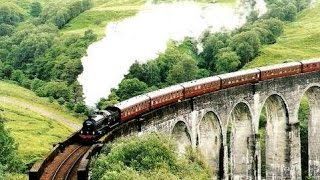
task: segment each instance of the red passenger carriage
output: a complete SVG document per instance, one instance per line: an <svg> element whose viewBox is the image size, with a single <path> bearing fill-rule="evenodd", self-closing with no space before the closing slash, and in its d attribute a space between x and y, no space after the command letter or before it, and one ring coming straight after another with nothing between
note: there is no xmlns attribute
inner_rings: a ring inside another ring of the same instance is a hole
<svg viewBox="0 0 320 180"><path fill-rule="evenodd" d="M226 74L219 75L219 76L221 79L221 87L222 89L236 86L244 84L258 82L260 78L260 71L257 69L250 69L248 70L238 71Z"/></svg>
<svg viewBox="0 0 320 180"><path fill-rule="evenodd" d="M301 61L302 65L302 72L304 73L308 72L319 71L320 69L320 59L309 59L311 60Z"/></svg>
<svg viewBox="0 0 320 180"><path fill-rule="evenodd" d="M149 110L150 108L150 100L149 96L145 95L140 95L121 102L115 105L115 107L119 108L121 111L121 123L122 123L139 115Z"/></svg>
<svg viewBox="0 0 320 180"><path fill-rule="evenodd" d="M151 107L151 109L155 109L162 106L168 105L168 104L176 102L182 99L183 99L184 95L183 92L184 88L180 85L175 85L162 89L158 90L145 94L150 97L151 103L150 101Z"/></svg>
<svg viewBox="0 0 320 180"><path fill-rule="evenodd" d="M265 80L282 77L293 75L301 73L301 63L299 62L292 62L288 63L280 64L268 66L259 68L259 69L261 72L261 79L259 80Z"/></svg>
<svg viewBox="0 0 320 180"><path fill-rule="evenodd" d="M186 82L181 84L184 88L184 98L189 98L207 93L219 90L221 87L221 79L217 76L211 76L213 77L202 78L202 79Z"/></svg>

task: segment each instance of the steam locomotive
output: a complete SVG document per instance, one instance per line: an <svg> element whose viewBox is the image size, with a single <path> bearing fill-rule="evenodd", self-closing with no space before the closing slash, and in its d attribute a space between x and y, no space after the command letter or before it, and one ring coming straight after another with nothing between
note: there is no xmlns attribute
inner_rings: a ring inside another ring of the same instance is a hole
<svg viewBox="0 0 320 180"><path fill-rule="evenodd" d="M142 95L137 96L121 102L112 107L108 107L104 110L99 111L84 121L82 129L80 131L80 138L87 140L94 140L98 138L120 124L125 123L132 119L136 119L141 115L147 112L172 103L197 96L227 88L262 81L294 75L302 73L306 73L320 70L320 59L311 59L309 60L280 64L253 69L239 71L200 79L183 83L158 90Z"/></svg>

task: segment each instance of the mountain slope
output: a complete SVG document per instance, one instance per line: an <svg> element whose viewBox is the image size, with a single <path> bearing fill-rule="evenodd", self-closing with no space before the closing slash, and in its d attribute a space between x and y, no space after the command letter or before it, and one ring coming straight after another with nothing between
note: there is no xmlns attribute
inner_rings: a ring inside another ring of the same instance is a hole
<svg viewBox="0 0 320 180"><path fill-rule="evenodd" d="M28 164L40 159L52 148L52 145L64 139L77 129L79 129L82 121L85 117L77 117L58 105L52 102L49 102L48 98L41 98L35 95L33 92L13 84L6 82L0 81L0 116L4 119L6 127L19 145L18 150L18 154L26 164Z"/></svg>
<svg viewBox="0 0 320 180"><path fill-rule="evenodd" d="M284 32L279 38L276 44L266 46L262 48L261 55L246 65L246 68L261 66L272 64L281 63L285 61L291 61L304 59L309 58L320 57L320 23L319 19L320 15L320 3L317 3L312 7L305 10L300 14L295 22L289 23L285 25Z"/></svg>

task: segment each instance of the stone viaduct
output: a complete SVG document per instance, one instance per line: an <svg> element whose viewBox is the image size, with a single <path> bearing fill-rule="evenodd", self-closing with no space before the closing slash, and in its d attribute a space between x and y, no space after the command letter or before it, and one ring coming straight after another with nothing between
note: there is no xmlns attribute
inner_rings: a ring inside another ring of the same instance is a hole
<svg viewBox="0 0 320 180"><path fill-rule="evenodd" d="M171 133L178 143L178 151L183 154L186 146L190 145L194 148L198 148L203 154L214 174L214 179L301 179L300 129L298 117L298 111L302 97L307 97L310 109L308 123L308 149L309 161L308 170L310 175L320 180L320 72L313 72L298 75L234 87L214 92L176 103L145 114L140 128L141 132L155 131ZM265 118L264 123L258 124L263 113ZM265 172L261 171L261 166L265 167ZM265 148L261 148L263 143Z"/></svg>

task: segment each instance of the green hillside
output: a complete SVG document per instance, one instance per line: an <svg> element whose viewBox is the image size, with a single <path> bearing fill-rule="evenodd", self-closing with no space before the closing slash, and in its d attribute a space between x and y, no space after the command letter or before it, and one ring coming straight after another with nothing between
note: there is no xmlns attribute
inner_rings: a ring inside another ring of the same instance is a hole
<svg viewBox="0 0 320 180"><path fill-rule="evenodd" d="M0 114L5 122L5 126L18 144L18 154L25 163L29 164L44 157L45 154L49 152L52 147L52 145L61 141L67 137L73 132L80 127L80 125L84 117L78 117L72 114L65 109L61 108L57 103L50 102L48 98L41 98L37 96L31 91L10 83L0 81Z"/></svg>
<svg viewBox="0 0 320 180"><path fill-rule="evenodd" d="M300 14L295 22L292 22L285 25L284 32L278 39L277 43L262 48L261 55L246 65L245 67L248 68L267 65L272 64L281 63L285 61L291 61L304 59L309 58L320 57L320 23L319 19L320 15L320 3L316 3L314 7L309 8L305 10Z"/></svg>
<svg viewBox="0 0 320 180"><path fill-rule="evenodd" d="M62 31L66 35L75 33L78 34L83 34L86 30L91 29L98 35L98 38L102 38L105 34L105 28L108 23L114 21L118 21L127 17L135 15L141 8L145 1L146 0L121 0L123 1L115 0L106 1L104 0L93 0L93 6L91 9L86 11L75 18L68 23Z"/></svg>
<svg viewBox="0 0 320 180"><path fill-rule="evenodd" d="M143 7L146 1L147 0L108 0L110 1L102 0L93 0L93 7L72 20L62 29L63 35L76 34L83 34L87 30L91 29L97 34L99 39L105 35L105 31L106 25L110 22L115 22L134 15L140 11ZM193 0L196 2L205 3L216 2L234 5L236 1L234 0ZM180 0L153 0L154 3L165 2L174 2Z"/></svg>

